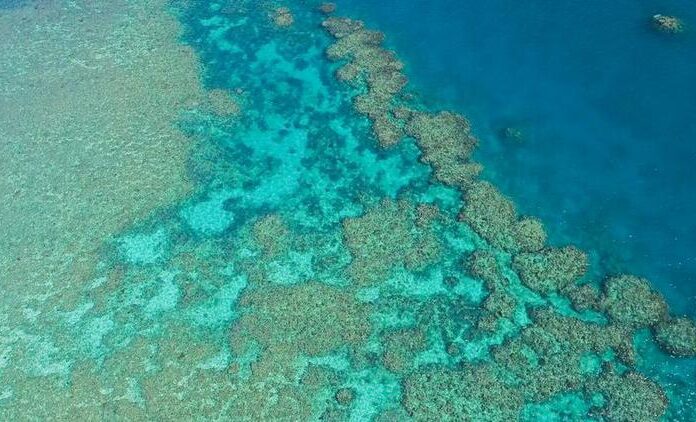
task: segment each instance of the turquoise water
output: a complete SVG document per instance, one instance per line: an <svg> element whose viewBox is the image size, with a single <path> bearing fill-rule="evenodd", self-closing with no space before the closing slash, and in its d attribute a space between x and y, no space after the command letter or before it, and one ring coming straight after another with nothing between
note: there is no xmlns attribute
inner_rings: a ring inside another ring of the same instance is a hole
<svg viewBox="0 0 696 422"><path fill-rule="evenodd" d="M246 1L184 2L147 10L145 22L175 18L182 30L180 43L193 48L205 101L192 89L178 107L174 127L191 145L183 159L188 189L99 239L94 262L74 277L54 280L37 269L40 278L52 281L39 291L7 268L16 244L3 242L4 295L0 323L0 413L3 419L339 420L693 420L696 325L673 310L647 280L632 276L608 277L593 248L589 257L564 237L574 234L533 203L518 207L478 175L477 159L487 166L482 177L513 191L503 164L496 168L494 147L482 135L480 153L465 117L447 111L459 98L428 90L427 71L418 80L419 63L398 45L408 39L404 30L392 42L389 19L377 19L379 8L371 9L368 27L386 31L389 42L382 48L380 35L343 18L327 18L315 2L289 1L282 6ZM366 9L339 4L339 14L359 17ZM171 81L156 81L141 89L162 83L162 91L173 90ZM473 133L485 130L474 113ZM29 237L27 251L41 242ZM405 87L403 76L417 79ZM3 198L21 194L13 188ZM117 40L128 47L132 38Z"/></svg>

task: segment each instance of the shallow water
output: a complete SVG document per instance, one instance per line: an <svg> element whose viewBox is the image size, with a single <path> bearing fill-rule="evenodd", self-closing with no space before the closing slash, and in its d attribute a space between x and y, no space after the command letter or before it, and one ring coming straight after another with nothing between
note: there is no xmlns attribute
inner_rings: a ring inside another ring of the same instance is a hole
<svg viewBox="0 0 696 422"><path fill-rule="evenodd" d="M432 68L417 61L418 48L406 48L409 31L389 32L397 20L379 19L380 7L338 5L340 14L367 18L369 27L385 31L396 56L407 58L404 73L416 82L401 90L399 63L362 30L351 28L349 37L333 37L320 25L326 18L315 2L287 1L288 11L249 0L140 5L125 2L94 9L79 3L13 9L0 16L6 22L30 22L13 32L28 39L18 55L3 59L2 68L17 86L37 87L39 71L61 84L65 105L28 88L12 90L14 100L0 103L6 111L17 102L27 110L53 110L29 116L17 111L2 123L13 129L2 154L14 162L3 183L3 236L0 280L6 293L0 301L0 414L6 419L440 420L628 420L693 420L695 359L673 355L696 355L696 329L689 321L669 318L664 301L644 280L626 277L605 281L604 256L592 255L588 275L584 256L574 248L559 248L575 233L582 248L609 254L583 226L571 231L554 218L553 188L548 208L517 190L498 154L523 158L528 144L506 153L479 122L494 101L485 93L471 111L475 133L481 133L481 150L475 157L490 168L482 176L502 185L503 191L530 203L517 208L542 216L555 248L546 247L536 219L519 219L508 199L469 174L471 136L464 120L441 109L467 110L459 94L445 95L428 80ZM67 54L36 64L48 39L71 48ZM360 76L348 83L336 80L337 70L351 59ZM140 75L143 79L123 100L115 88ZM377 142L381 123L398 134L384 147ZM510 109L521 115L519 95L510 95ZM62 18L55 26L33 26L37 20ZM59 139L60 148L50 149L42 139ZM32 166L32 158L47 164L42 172ZM40 173L47 184L29 182ZM121 32L103 31L109 24Z"/></svg>

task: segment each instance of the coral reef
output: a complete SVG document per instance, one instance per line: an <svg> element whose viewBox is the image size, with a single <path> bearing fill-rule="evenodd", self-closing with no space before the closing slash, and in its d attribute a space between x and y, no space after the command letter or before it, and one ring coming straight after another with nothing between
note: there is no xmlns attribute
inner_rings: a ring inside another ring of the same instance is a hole
<svg viewBox="0 0 696 422"><path fill-rule="evenodd" d="M602 304L612 321L634 327L648 327L656 324L663 320L667 315L668 310L667 305L661 295L655 291L645 279L629 275L609 278L605 283Z"/></svg>
<svg viewBox="0 0 696 422"><path fill-rule="evenodd" d="M414 361L418 351L424 350L426 345L426 339L423 330L411 328L412 329L403 329L386 333L383 338L383 351L382 361L384 366L390 371L397 374L404 374L409 372L415 368Z"/></svg>
<svg viewBox="0 0 696 422"><path fill-rule="evenodd" d="M353 258L349 271L351 278L359 284L364 285L384 280L388 275L389 270L400 263L413 270L418 270L436 262L440 252L439 243L429 227L420 228L416 227L416 217L413 204L404 200L396 202L386 198L359 218L349 218L342 221L344 238Z"/></svg>
<svg viewBox="0 0 696 422"><path fill-rule="evenodd" d="M532 402L544 402L560 394L576 390L596 390L595 384L602 371L601 364L609 356L608 351L614 351L625 364L633 364L635 357L630 333L620 327L601 325L583 322L574 318L561 316L547 309L535 311L532 316L534 323L525 328L519 336L496 348L493 354L495 362L502 376L512 380L526 400ZM594 365L587 364L594 361Z"/></svg>
<svg viewBox="0 0 696 422"><path fill-rule="evenodd" d="M586 254L573 246L568 246L561 248L548 248L536 253L522 253L513 257L513 267L525 285L535 291L546 294L562 290L575 282L583 276L587 269L588 263Z"/></svg>
<svg viewBox="0 0 696 422"><path fill-rule="evenodd" d="M273 258L287 251L290 241L290 231L283 220L279 215L273 214L264 217L260 219L253 224L252 231L254 240L261 249L266 257Z"/></svg>
<svg viewBox="0 0 696 422"><path fill-rule="evenodd" d="M476 181L470 185L465 194L465 205L460 214L460 219L468 224L483 238L494 246L512 253L538 251L543 247L546 240L546 234L543 226L539 220L525 217L519 220L513 203L488 182L482 181Z"/></svg>
<svg viewBox="0 0 696 422"><path fill-rule="evenodd" d="M331 17L322 22L322 26L333 36L340 39L352 33L364 29L364 24L362 21L349 19L350 18L341 18Z"/></svg>
<svg viewBox="0 0 696 422"><path fill-rule="evenodd" d="M523 405L523 398L518 389L505 383L487 367L475 367L467 366L459 370L444 369L438 370L429 369L416 372L404 380L404 393L403 403L410 416L417 421L448 420L516 420Z"/></svg>
<svg viewBox="0 0 696 422"><path fill-rule="evenodd" d="M478 250L468 257L466 265L468 272L475 277L483 280L488 291L488 295L483 303L483 311L479 317L477 324L477 328L485 332L492 332L496 330L501 319L512 319L517 307L517 299L507 291L508 283L507 279L502 274L498 263L494 254L488 251Z"/></svg>
<svg viewBox="0 0 696 422"><path fill-rule="evenodd" d="M69 7L58 3L4 10L0 14L0 48L5 52L0 59L0 72L4 93L0 100L0 122L5 140L0 143L3 175L0 179L0 221L4 222L0 239L0 275L7 283L3 294L15 309L23 309L26 298L45 294L49 285L52 293L47 309L59 308L80 295L92 274L105 240L157 209L171 206L189 195L193 187L187 173L187 160L193 144L177 126L182 112L205 102L206 93L199 77L200 64L193 49L181 44L182 25L168 10L168 1L133 2L117 0L100 5L99 13L87 14L95 5L89 1L77 0ZM14 312L3 307L0 313Z"/></svg>
<svg viewBox="0 0 696 422"><path fill-rule="evenodd" d="M468 160L477 145L477 140L471 135L468 121L460 115L448 112L443 112L433 115L421 112L416 112L411 114L406 127L406 132L417 140L421 153L421 161L433 167L435 178L441 182L450 185L460 187L466 187L477 177L481 170L481 166Z"/></svg>
<svg viewBox="0 0 696 422"><path fill-rule="evenodd" d="M539 219L531 217L524 217L515 224L513 230L513 235L517 242L519 251L534 252L541 250L546 243L547 236L543 224Z"/></svg>
<svg viewBox="0 0 696 422"><path fill-rule="evenodd" d="M407 82L402 72L403 65L393 53L382 48L384 37L382 33L363 29L363 22L339 18L328 18L322 25L338 40L325 52L330 60L348 60L346 64L337 71L337 79L357 84L360 79L364 84L367 92L357 96L354 100L354 109L371 120L375 137L381 146L386 148L395 145L403 136L403 123L391 113L394 98L399 94Z"/></svg>
<svg viewBox="0 0 696 422"><path fill-rule="evenodd" d="M598 288L588 283L580 285L572 284L565 288L562 293L569 298L574 308L578 311L592 310L597 311L601 310L602 306L601 301L601 294Z"/></svg>
<svg viewBox="0 0 696 422"><path fill-rule="evenodd" d="M416 218L415 222L416 226L421 227L426 227L440 217L440 210L438 206L434 204L421 203L416 206Z"/></svg>
<svg viewBox="0 0 696 422"><path fill-rule="evenodd" d="M468 258L465 264L465 266L470 274L484 281L489 290L493 290L501 283L499 269L495 256L492 252L483 250L475 250Z"/></svg>
<svg viewBox="0 0 696 422"><path fill-rule="evenodd" d="M684 357L692 357L696 356L696 324L693 320L683 317L678 317L665 320L658 324L654 329L654 337L662 349L675 356Z"/></svg>
<svg viewBox="0 0 696 422"><path fill-rule="evenodd" d="M206 108L216 115L222 117L230 117L238 115L240 112L240 107L236 100L230 95L229 91L222 89L214 89L207 92Z"/></svg>
<svg viewBox="0 0 696 422"><path fill-rule="evenodd" d="M347 344L356 349L366 340L370 330L369 322L365 317L369 312L369 305L357 303L350 291L314 282L308 282L295 286L265 286L245 292L239 301L240 306L246 310L232 328L231 340L232 350L241 357L253 349L255 343L261 347L262 353L260 360L252 365L252 373L263 378L267 375L288 373L293 371L295 360L303 356L314 356L327 354Z"/></svg>
<svg viewBox="0 0 696 422"><path fill-rule="evenodd" d="M673 34L680 33L684 31L684 25L680 19L674 16L665 15L659 14L655 14L652 18L652 22L654 27L660 31Z"/></svg>
<svg viewBox="0 0 696 422"><path fill-rule="evenodd" d="M595 412L611 421L659 421L666 411L668 400L661 388L656 384L637 372L630 371L622 375L619 375L610 370L606 374L598 379L595 387L604 397L607 404Z"/></svg>

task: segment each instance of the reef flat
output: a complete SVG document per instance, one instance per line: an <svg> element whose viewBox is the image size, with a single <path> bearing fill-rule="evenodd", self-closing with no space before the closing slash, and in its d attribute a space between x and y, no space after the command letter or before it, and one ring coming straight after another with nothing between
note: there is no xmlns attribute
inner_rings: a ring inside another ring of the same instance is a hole
<svg viewBox="0 0 696 422"><path fill-rule="evenodd" d="M572 245L550 245L541 220L519 214L512 202L479 175L483 166L471 159L478 142L465 116L424 106L407 85L408 68L385 45L385 36L356 20L334 16L335 6L316 2L213 1L176 3L172 16L160 5L129 3L113 7L149 17L120 25L133 31L164 22L171 31L158 39L167 51L186 51L187 84L168 85L148 114L129 101L126 121L144 135L140 142L125 135L127 150L111 156L105 165L118 165L117 157L134 155L140 168L112 174L119 187L132 178L145 182L135 196L147 204L129 203L125 191L109 190L107 204L129 212L111 225L69 217L79 228L55 225L64 234L89 233L95 244L90 253L69 249L80 258L88 256L79 282L65 281L65 298L51 299L65 276L57 272L53 284L20 284L25 270L2 270L3 288L16 292L3 298L0 325L0 413L9 419L206 420L603 420L612 421L687 420L693 416L694 388L690 379L696 354L696 325L689 319L670 314L668 305L646 279L627 274L592 279L586 254ZM155 84L147 79L131 91L146 95ZM169 45L179 33L178 17L187 47ZM82 131L92 127L94 115L75 126ZM170 65L154 69L156 75L171 77ZM118 137L92 148L121 146ZM88 165L99 165L101 154L90 153ZM13 213L5 220L31 224ZM59 238L56 247L73 248L71 243ZM91 172L73 172L91 183ZM91 202L91 189L76 190ZM82 102L60 95L71 107ZM107 222L108 210L94 215ZM168 135L147 132L152 125ZM20 8L11 13L36 13Z"/></svg>
<svg viewBox="0 0 696 422"><path fill-rule="evenodd" d="M2 129L0 194L1 202L0 270L3 280L3 292L14 309L3 309L12 313L37 307L45 312L52 306L41 301L71 301L68 297L82 289L98 260L98 253L104 241L156 208L170 204L186 196L191 190L185 167L191 144L176 127L181 111L203 101L204 93L199 77L199 66L193 50L179 43L181 28L177 20L166 12L164 0L139 4L118 1L96 4L89 2L38 2L4 11L0 16L0 78L2 86L0 125Z"/></svg>

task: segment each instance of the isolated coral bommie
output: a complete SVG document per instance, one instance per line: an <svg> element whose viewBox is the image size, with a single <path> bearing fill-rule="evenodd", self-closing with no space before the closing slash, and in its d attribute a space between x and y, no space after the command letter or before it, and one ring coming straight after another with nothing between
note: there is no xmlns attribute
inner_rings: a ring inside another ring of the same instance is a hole
<svg viewBox="0 0 696 422"><path fill-rule="evenodd" d="M293 25L294 21L294 17L291 12L289 8L285 7L278 7L273 11L272 18L273 22L276 26L281 27L288 27Z"/></svg>
<svg viewBox="0 0 696 422"><path fill-rule="evenodd" d="M652 18L653 26L660 31L667 33L674 33L672 34L680 33L684 31L684 25L680 19L674 16L665 15L661 14L655 14Z"/></svg>
<svg viewBox="0 0 696 422"><path fill-rule="evenodd" d="M336 4L331 2L324 2L319 6L319 10L323 13L326 14L330 14L336 11Z"/></svg>

